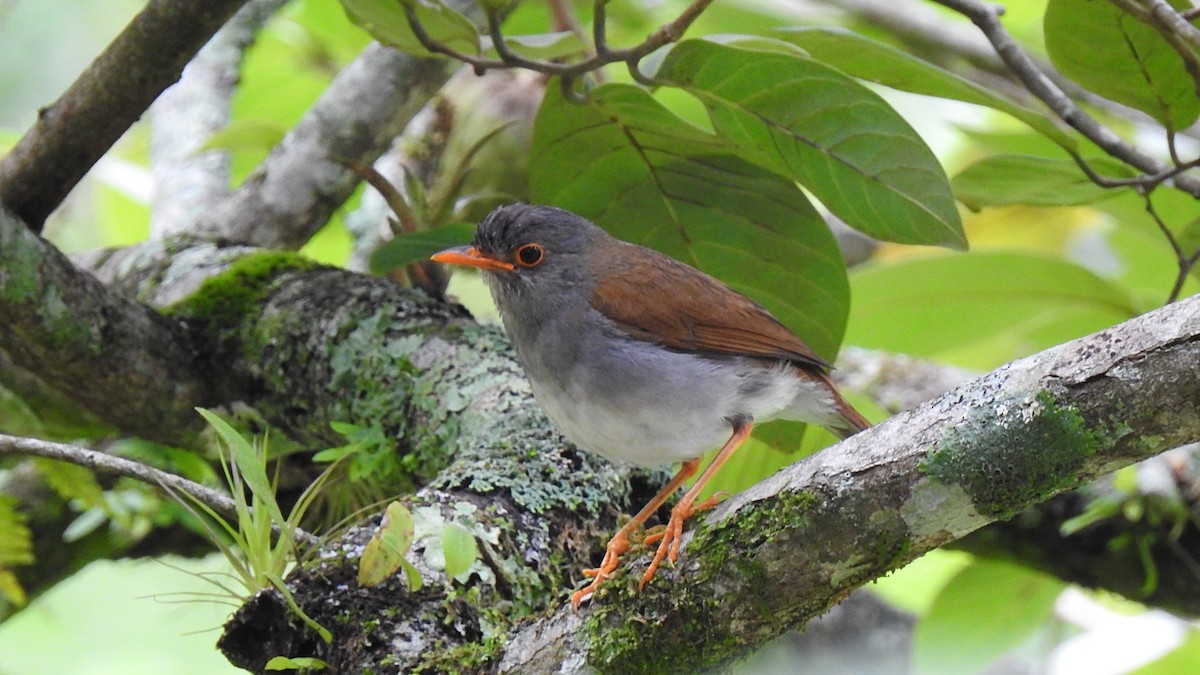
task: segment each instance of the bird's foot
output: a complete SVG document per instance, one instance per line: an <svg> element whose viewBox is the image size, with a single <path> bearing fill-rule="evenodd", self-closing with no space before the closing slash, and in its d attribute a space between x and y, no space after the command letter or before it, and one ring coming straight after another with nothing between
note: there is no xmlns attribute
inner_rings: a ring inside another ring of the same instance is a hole
<svg viewBox="0 0 1200 675"><path fill-rule="evenodd" d="M628 527L623 527L608 542L605 555L600 565L596 568L583 570L582 574L592 580L588 585L572 594L571 599L572 606L576 609L585 601L591 598L602 583L612 576L618 565L620 556L629 550L630 546L628 535Z"/></svg>
<svg viewBox="0 0 1200 675"><path fill-rule="evenodd" d="M651 562L639 584L639 590L643 588L653 577L662 561L667 558L673 563L677 560L680 549L684 522L704 507L708 502L701 504L699 508L681 502L672 509L671 516L667 524L661 531L648 535L644 540L646 544L652 544L657 541L659 545Z"/></svg>

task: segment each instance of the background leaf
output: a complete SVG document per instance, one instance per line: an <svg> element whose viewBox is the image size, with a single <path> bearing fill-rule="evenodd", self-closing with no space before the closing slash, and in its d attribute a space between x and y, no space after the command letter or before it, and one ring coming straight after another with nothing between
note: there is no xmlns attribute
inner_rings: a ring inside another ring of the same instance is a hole
<svg viewBox="0 0 1200 675"><path fill-rule="evenodd" d="M589 218L619 238L654 248L720 277L732 287L760 302L821 355L831 359L841 341L849 299L843 261L827 226L794 183L721 151L722 143L717 138L678 119L640 88L612 83L593 90L586 107L568 103L556 89L548 90L535 125L530 177L533 201L563 207Z"/></svg>
<svg viewBox="0 0 1200 675"><path fill-rule="evenodd" d="M940 255L862 266L851 278L854 302L846 339L850 344L946 360L965 367L987 368L1113 325L1138 314L1138 306L1123 288L1082 267L1054 256L1016 252L990 252L965 255Z"/></svg>
<svg viewBox="0 0 1200 675"><path fill-rule="evenodd" d="M951 99L987 107L1006 113L1021 121L1061 147L1073 150L1079 143L1046 115L1014 103L977 84L904 51L843 28L806 26L783 30L783 38L801 47L815 59L832 66L849 75L902 91L940 98Z"/></svg>
<svg viewBox="0 0 1200 675"><path fill-rule="evenodd" d="M413 7L425 31L434 39L461 52L474 55L480 52L480 42L478 34L470 19L437 0L340 0L348 17L381 43L416 55L429 55L410 29L403 8L406 3Z"/></svg>
<svg viewBox="0 0 1200 675"><path fill-rule="evenodd" d="M1117 195L1121 188L1104 188L1091 181L1073 160L1020 155L1001 154L991 156L970 165L952 179L951 184L956 197L971 209L977 210L983 207L1016 204L1046 206L1060 206L1086 204ZM1121 162L1104 158L1088 160L1094 171L1108 178L1124 178L1136 175L1133 170Z"/></svg>
<svg viewBox="0 0 1200 675"><path fill-rule="evenodd" d="M381 275L414 262L427 260L432 254L449 247L471 243L476 226L471 223L449 223L429 230L399 233L390 240L382 244L371 254L369 268L372 273Z"/></svg>
<svg viewBox="0 0 1200 675"><path fill-rule="evenodd" d="M847 224L874 237L897 242L966 248L966 240L946 176L936 158L908 123L878 96L853 79L824 64L792 54L740 49L700 40L688 40L675 46L658 72L658 80L691 93L704 103L716 132L744 158L801 183Z"/></svg>
<svg viewBox="0 0 1200 675"><path fill-rule="evenodd" d="M1064 74L1100 95L1142 111L1174 130L1186 128L1200 116L1200 99L1196 93L1197 84L1189 75L1181 57L1155 29L1107 1L1079 0L1049 0L1044 18L1045 47L1054 65Z"/></svg>
<svg viewBox="0 0 1200 675"><path fill-rule="evenodd" d="M1049 617L1055 600L1064 588L1064 582L1011 563L977 559L950 580L935 599L927 615L917 624L914 639L914 671L920 675L979 673L999 657L1031 636Z"/></svg>

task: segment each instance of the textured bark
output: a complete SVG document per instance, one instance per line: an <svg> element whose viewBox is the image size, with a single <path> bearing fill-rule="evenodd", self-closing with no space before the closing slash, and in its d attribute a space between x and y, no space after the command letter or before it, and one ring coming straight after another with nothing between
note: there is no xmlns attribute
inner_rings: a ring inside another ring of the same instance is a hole
<svg viewBox="0 0 1200 675"><path fill-rule="evenodd" d="M340 162L346 159L371 164L389 145L411 119L452 74L455 66L447 61L417 58L374 43L340 74L311 109L251 175L241 189L202 219L197 230L203 234L269 248L297 249L321 227L357 186L361 178Z"/></svg>
<svg viewBox="0 0 1200 675"><path fill-rule="evenodd" d="M287 0L251 0L196 54L177 82L163 93L151 109L151 134L150 157L154 183L151 208L150 237L156 239L188 233L204 213L230 192L230 153L219 150L202 151L205 142L229 123L231 105L238 83L242 58L264 24Z"/></svg>
<svg viewBox="0 0 1200 675"><path fill-rule="evenodd" d="M96 278L76 268L69 260L9 213L0 208L0 347L18 368L37 374L37 378L111 426L169 444L187 441L199 426L193 407L212 401L208 378L197 369L189 339L180 323L168 320L150 308L104 287Z"/></svg>
<svg viewBox="0 0 1200 675"><path fill-rule="evenodd" d="M0 159L0 203L37 230L83 176L168 86L177 80L183 68L216 31L247 0L152 0L56 102L40 111L36 123L7 155Z"/></svg>
<svg viewBox="0 0 1200 675"><path fill-rule="evenodd" d="M691 528L679 566L663 572L639 595L635 582L647 557L634 555L626 564L629 574L613 581L579 614L565 608L497 637L495 616L479 608L504 607L506 622L553 602L519 602L511 586L476 576L465 586L438 580L437 571L426 569L426 590L413 596L399 583L365 592L352 579L357 549L367 533L359 532L332 548L341 552L294 580L293 591L309 601L304 608L320 622L348 628L331 646L312 642L285 614L263 610L273 602L260 597L230 624L223 646L236 662L259 669L271 649L283 644L346 667L390 664L402 673L421 666L450 671L486 668L503 672L688 671L719 664L817 616L861 584L994 521L1008 518L1037 502L1137 460L1200 439L1200 373L1192 366L1200 356L1200 298L1194 298L1010 365L785 470L726 503ZM508 516L513 485L473 477L505 460L512 445L486 443L468 432L458 438L478 464L464 473L451 469L454 497L439 492L444 481L419 496L419 503L444 504L456 498ZM542 561L578 556L571 523L593 523L587 510L557 524L563 534L526 553L524 560L505 557L495 568L542 576ZM421 609L399 614L425 617L427 629L419 641L410 623L379 622L379 606L410 608L415 601ZM240 632L266 621L280 634L264 649L240 650L264 642ZM505 517L504 539L521 541L522 518ZM547 574L531 586L547 593L561 582L562 574ZM472 615L453 602L480 596ZM472 529L486 532L495 523L471 517ZM416 641L423 647L418 658L407 647ZM543 454L522 450L526 456L541 462Z"/></svg>

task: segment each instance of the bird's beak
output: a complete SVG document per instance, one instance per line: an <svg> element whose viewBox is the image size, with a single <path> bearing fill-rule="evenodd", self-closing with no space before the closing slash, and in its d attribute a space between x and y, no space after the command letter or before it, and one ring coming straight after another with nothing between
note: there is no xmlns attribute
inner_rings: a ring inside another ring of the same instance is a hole
<svg viewBox="0 0 1200 675"><path fill-rule="evenodd" d="M473 246L460 246L441 251L431 256L432 260L443 263L471 266L490 271L513 271L515 268L513 264L485 255Z"/></svg>

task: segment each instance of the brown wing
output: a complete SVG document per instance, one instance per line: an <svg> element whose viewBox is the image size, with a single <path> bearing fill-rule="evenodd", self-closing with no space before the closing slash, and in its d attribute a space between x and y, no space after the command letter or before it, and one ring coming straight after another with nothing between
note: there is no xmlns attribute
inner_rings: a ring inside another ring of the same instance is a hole
<svg viewBox="0 0 1200 675"><path fill-rule="evenodd" d="M659 343L671 348L790 360L825 372L830 366L761 306L713 278L691 267L645 248L621 242L613 242L620 245L605 254L610 256L607 274L600 278L592 296L591 305L635 338Z"/></svg>

